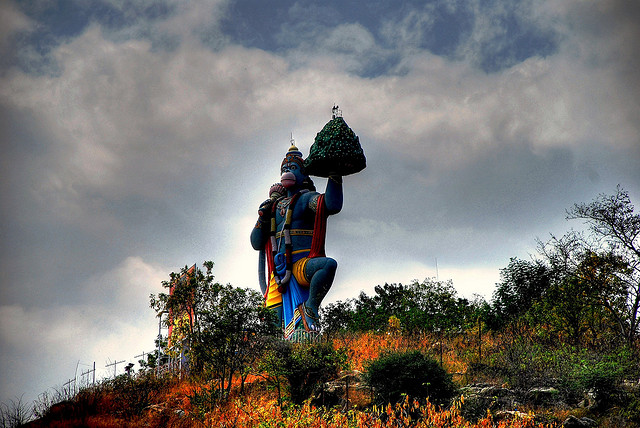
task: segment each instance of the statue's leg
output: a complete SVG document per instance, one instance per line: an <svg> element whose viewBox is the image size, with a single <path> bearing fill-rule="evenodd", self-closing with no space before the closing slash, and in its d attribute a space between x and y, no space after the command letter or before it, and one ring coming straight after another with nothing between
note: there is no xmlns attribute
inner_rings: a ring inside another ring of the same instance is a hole
<svg viewBox="0 0 640 428"><path fill-rule="evenodd" d="M332 285L337 267L337 263L334 259L326 257L310 258L305 266L305 274L307 278L311 278L309 289L309 296L305 306L313 319L312 322L317 322L319 317L318 313L320 304Z"/></svg>

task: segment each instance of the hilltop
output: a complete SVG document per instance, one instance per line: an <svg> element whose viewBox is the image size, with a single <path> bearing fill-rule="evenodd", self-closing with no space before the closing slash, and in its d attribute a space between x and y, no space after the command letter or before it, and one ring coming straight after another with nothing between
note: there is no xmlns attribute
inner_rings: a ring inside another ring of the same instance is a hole
<svg viewBox="0 0 640 428"><path fill-rule="evenodd" d="M162 427L168 426L191 427L211 426L230 427L309 427L313 426L340 427L348 426L359 427L422 426L508 427L561 426L566 421L599 421L600 426L616 426L623 421L628 426L634 426L634 408L621 409L614 393L638 400L638 389L600 391L600 402L591 394L580 394L571 388L577 388L580 380L566 373L564 379L551 377L553 370L543 364L560 365L562 349L541 351L533 345L528 349L520 349L521 355L532 352L521 364L508 365L515 348L503 350L505 342L519 339L505 334L482 337L483 359L479 359L478 330L442 335L403 336L391 330L378 333L344 334L334 337L330 343L293 345L299 356L310 350L330 347L324 361L340 355L345 357L343 367L323 367L329 375L308 388L309 394L299 405L292 402L292 392L296 385L285 369L279 372L267 363L257 364L244 381L238 376L234 377L229 395L225 397L218 395L217 382L210 379L173 372L158 377L153 370L131 376L125 375L81 391L76 396L60 402L43 411L39 420L31 423L30 427L82 426L99 427L129 426ZM415 349L439 363L451 375L458 390L450 405L439 407L425 400L401 399L396 406L376 405L375 394L362 379L369 363L388 351L405 352ZM519 370L520 378L505 382L504 372ZM563 375L556 367L554 375Z"/></svg>

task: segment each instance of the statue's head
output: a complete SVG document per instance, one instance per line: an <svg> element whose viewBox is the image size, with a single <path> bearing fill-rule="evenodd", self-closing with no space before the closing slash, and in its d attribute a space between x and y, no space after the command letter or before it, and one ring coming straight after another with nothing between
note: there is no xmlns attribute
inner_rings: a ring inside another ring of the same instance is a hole
<svg viewBox="0 0 640 428"><path fill-rule="evenodd" d="M292 144L281 164L281 183L287 190L291 190L301 187L302 185L308 178L304 171L304 161L302 154L294 144Z"/></svg>

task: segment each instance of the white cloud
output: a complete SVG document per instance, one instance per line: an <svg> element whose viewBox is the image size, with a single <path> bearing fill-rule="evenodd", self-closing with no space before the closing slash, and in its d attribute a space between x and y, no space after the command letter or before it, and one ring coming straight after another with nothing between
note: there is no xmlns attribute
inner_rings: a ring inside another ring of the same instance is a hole
<svg viewBox="0 0 640 428"><path fill-rule="evenodd" d="M449 266L441 263L438 267L438 279L451 279L460 296L472 300L475 293L483 297L488 301L490 300L496 284L500 279L500 271L494 266L466 266L462 267L455 265Z"/></svg>
<svg viewBox="0 0 640 428"><path fill-rule="evenodd" d="M91 302L98 307L103 305L115 311L114 316L131 316L133 310L139 308L141 302L148 302L150 293L156 293L162 289L160 285L162 281L169 278L167 268L150 264L139 257L129 257L118 266L107 272L96 275L86 280L86 286L82 288L81 293L84 301Z"/></svg>
<svg viewBox="0 0 640 428"><path fill-rule="evenodd" d="M76 375L73 371L78 360L87 365L95 360L98 370L98 378L106 372L102 368L108 359L125 359L134 363L134 356L152 350L158 330L157 318L149 305L149 294L163 291L160 282L168 277L168 270L147 263L133 256L109 272L87 279L80 293L86 298L80 303L42 308L17 305L0 305L0 341L3 345L0 356L5 361L13 361L20 365L9 370L5 364L2 368L2 382L0 394L3 401L13 395L21 395L22 378L27 377L37 382L32 387L31 394L43 392L49 388L59 386ZM24 401L37 398L29 395Z"/></svg>

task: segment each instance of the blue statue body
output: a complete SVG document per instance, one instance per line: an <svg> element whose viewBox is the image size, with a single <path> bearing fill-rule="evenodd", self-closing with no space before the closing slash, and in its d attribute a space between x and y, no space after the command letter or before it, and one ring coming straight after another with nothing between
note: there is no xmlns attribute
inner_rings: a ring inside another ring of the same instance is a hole
<svg viewBox="0 0 640 428"><path fill-rule="evenodd" d="M317 192L305 170L302 154L293 143L281 165L281 182L271 187L270 199L260 205L258 221L250 236L253 249L260 251L260 285L265 298L265 304L277 312L284 329L285 337L289 337L294 330L319 331L319 306L332 285L338 263L324 254L324 237L326 229L326 218L342 210L343 200L342 175L329 175L324 195ZM265 261L268 267L268 281L264 276Z"/></svg>

